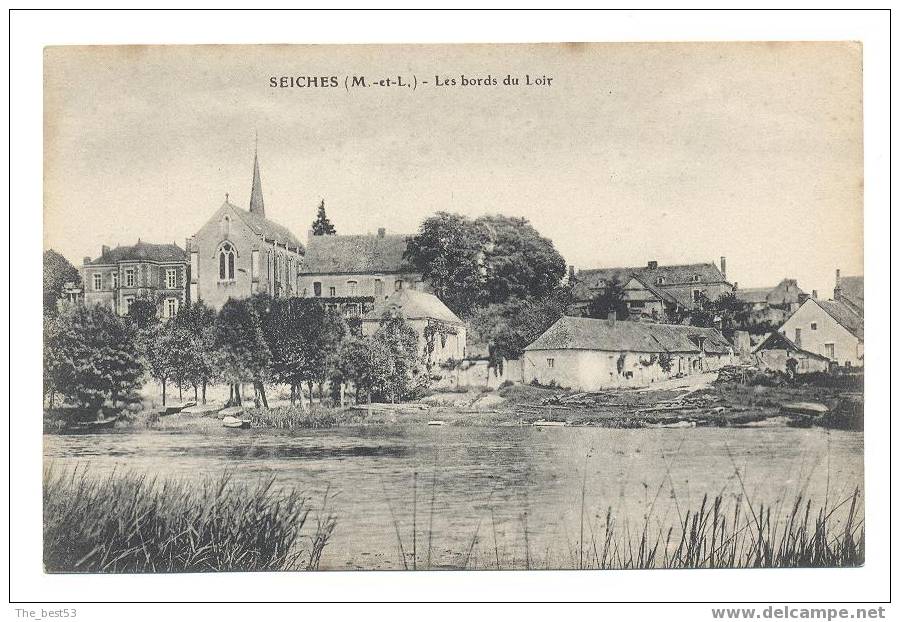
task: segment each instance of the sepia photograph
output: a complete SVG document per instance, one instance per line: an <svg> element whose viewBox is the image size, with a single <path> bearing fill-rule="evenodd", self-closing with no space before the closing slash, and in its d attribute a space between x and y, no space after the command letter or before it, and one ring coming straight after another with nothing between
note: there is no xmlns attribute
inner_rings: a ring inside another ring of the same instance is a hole
<svg viewBox="0 0 900 622"><path fill-rule="evenodd" d="M856 567L865 563L862 47L854 42L387 45L49 46L43 52L43 566L45 573L158 573L248 571L567 570Z"/></svg>
<svg viewBox="0 0 900 622"><path fill-rule="evenodd" d="M872 10L440 10L200 10L16 10L9 12L9 143L9 315L8 528L10 618L110 620L388 617L394 620L497 617L483 605L504 602L504 615L522 622L576 606L570 617L617 619L889 619L892 547L889 11ZM868 275L870 340L865 348L865 280Z"/></svg>

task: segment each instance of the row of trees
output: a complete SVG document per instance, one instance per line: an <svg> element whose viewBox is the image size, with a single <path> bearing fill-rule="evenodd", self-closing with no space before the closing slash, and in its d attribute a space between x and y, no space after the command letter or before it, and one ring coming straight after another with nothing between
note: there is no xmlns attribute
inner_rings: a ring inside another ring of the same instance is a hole
<svg viewBox="0 0 900 622"><path fill-rule="evenodd" d="M321 398L326 384L338 395L351 388L359 399L396 401L409 397L428 381L418 349L418 339L414 329L399 315L385 315L372 335L364 337L358 327L352 331L341 316L311 299L275 299L261 295L245 300L229 300L217 314L201 302L184 306L175 318L163 323L135 302L128 316L120 317L104 306L74 306L55 314L44 314L44 365L45 389L51 408L61 401L97 409L105 402L133 399L147 376L160 383L165 405L168 387L175 386L182 400L182 390L193 388L195 399L205 402L207 387L213 383L228 383L231 404L243 404L242 386L252 382L255 400L268 407L265 384L289 385L292 403L301 398L304 386L311 400L316 387Z"/></svg>

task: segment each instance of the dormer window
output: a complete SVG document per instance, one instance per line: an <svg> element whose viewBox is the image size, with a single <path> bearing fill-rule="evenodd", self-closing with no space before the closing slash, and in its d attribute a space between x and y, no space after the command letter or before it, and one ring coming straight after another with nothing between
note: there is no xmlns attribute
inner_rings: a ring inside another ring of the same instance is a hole
<svg viewBox="0 0 900 622"><path fill-rule="evenodd" d="M693 282L700 282L701 280L701 276L699 275L694 275L693 278Z"/></svg>
<svg viewBox="0 0 900 622"><path fill-rule="evenodd" d="M657 276L656 283L657 285L661 285L665 284L665 278L661 276L659 276L658 278Z"/></svg>
<svg viewBox="0 0 900 622"><path fill-rule="evenodd" d="M225 243L220 247L219 254L219 281L227 281L234 280L235 276L235 253L234 249L229 243Z"/></svg>

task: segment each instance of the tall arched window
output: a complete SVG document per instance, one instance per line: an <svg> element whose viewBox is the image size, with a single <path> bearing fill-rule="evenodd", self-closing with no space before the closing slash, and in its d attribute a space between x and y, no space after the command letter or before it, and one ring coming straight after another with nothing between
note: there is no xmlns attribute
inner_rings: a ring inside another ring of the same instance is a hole
<svg viewBox="0 0 900 622"><path fill-rule="evenodd" d="M231 244L225 243L220 247L219 254L219 280L234 280L235 276L235 251Z"/></svg>

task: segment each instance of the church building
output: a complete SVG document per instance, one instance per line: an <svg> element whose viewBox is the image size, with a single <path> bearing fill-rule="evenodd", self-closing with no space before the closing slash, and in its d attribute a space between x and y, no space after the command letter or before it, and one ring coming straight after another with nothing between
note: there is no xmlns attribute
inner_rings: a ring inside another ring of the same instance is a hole
<svg viewBox="0 0 900 622"><path fill-rule="evenodd" d="M227 193L224 202L200 230L188 240L188 250L190 258L190 300L201 300L214 309L220 309L229 298L245 298L257 293L266 293L274 297L289 297L299 295L299 276L304 253L304 246L287 228L267 218L263 198L258 156L255 152L249 211L232 204Z"/></svg>

